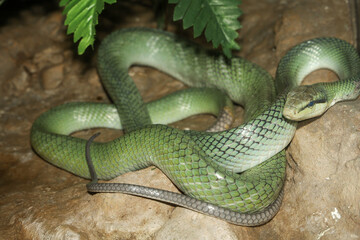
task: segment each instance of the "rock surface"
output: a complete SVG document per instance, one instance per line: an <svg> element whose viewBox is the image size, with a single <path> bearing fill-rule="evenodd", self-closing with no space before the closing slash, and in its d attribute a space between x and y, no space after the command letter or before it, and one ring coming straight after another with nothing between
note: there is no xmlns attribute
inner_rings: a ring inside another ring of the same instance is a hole
<svg viewBox="0 0 360 240"><path fill-rule="evenodd" d="M337 104L321 117L301 123L288 150L288 167L284 201L281 210L273 220L264 226L252 228L235 226L185 209L142 198L118 194L103 194L89 195L84 187L87 181L48 164L33 152L29 143L29 134L32 123L39 114L63 102L80 101L105 102L109 101L100 84L96 71L94 52L89 51L83 56L76 55L72 37L67 37L60 9L56 5L58 1L49 1L42 5L32 4L6 14L0 25L0 95L0 125L3 130L0 134L0 236L4 239L360 239L360 128L360 101L356 101ZM240 41L243 48L240 55L258 64L274 75L278 61L294 45L306 39L322 36L335 36L353 43L355 39L348 0L253 1L245 0L241 7L244 11ZM97 34L100 40L116 28L137 26L152 27L156 25L150 8L122 3L109 7L102 16ZM152 100L184 87L181 83L152 69L136 67L129 70L146 101ZM126 174L111 181L138 184L177 191L170 181L156 168L151 167L140 171ZM176 127L203 130L215 119L211 117L201 115L172 125ZM307 77L306 82L333 81L337 77L328 71L318 71ZM122 134L118 131L104 130L101 140L109 140ZM90 137L92 130L75 134L79 137ZM169 30L180 32L179 24L171 24ZM191 31L185 31L183 35L191 35ZM240 116L235 123L241 122Z"/></svg>

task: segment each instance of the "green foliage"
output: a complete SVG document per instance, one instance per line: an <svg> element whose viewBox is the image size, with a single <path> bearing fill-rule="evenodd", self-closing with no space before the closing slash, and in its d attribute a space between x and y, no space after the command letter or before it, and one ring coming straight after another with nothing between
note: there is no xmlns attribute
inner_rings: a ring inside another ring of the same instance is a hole
<svg viewBox="0 0 360 240"><path fill-rule="evenodd" d="M241 11L238 6L240 4L240 0L169 0L169 3L177 4L175 8L173 19L174 21L182 19L184 30L192 26L194 27L194 37L198 37L205 29L205 36L208 41L212 41L215 48L217 48L221 43L225 55L229 57L231 56L231 49L238 49L241 47L234 41L238 36L237 31L241 26L238 19L241 14Z"/></svg>
<svg viewBox="0 0 360 240"><path fill-rule="evenodd" d="M176 4L173 19L176 20L183 20L183 26L185 30L193 25L194 31L194 37L198 37L204 30L207 41L212 41L214 47L216 48L221 45L226 56L231 57L231 49L240 49L235 40L238 36L237 31L241 26L237 19L241 15L241 11L238 7L240 0L168 0L169 3ZM80 41L78 48L78 53L83 54L86 48L94 43L95 31L95 26L98 22L98 16L104 8L104 3L112 4L118 0L60 0L60 6L65 6L63 13L66 15L65 25L68 25L67 34L74 33L74 42Z"/></svg>
<svg viewBox="0 0 360 240"><path fill-rule="evenodd" d="M85 49L89 46L93 46L95 35L95 27L98 23L98 15L103 11L104 7L104 3L112 4L116 2L116 0L60 0L60 6L65 6L63 13L66 15L65 25L68 25L67 35L68 34L74 33L74 42L77 42L80 38L81 40L78 47L78 52L80 55L84 53Z"/></svg>

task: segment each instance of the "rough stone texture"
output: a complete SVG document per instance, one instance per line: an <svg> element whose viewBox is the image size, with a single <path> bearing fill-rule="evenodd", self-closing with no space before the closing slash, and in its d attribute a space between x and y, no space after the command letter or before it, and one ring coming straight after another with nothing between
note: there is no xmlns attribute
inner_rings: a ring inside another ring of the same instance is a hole
<svg viewBox="0 0 360 240"><path fill-rule="evenodd" d="M29 143L29 133L32 123L37 116L52 107L69 101L109 101L103 90L96 72L94 52L89 51L83 56L76 55L72 37L66 36L61 12L57 6L57 1L48 1L43 6L33 4L5 14L0 23L0 125L3 130L0 134L0 238L5 239L360 239L360 200L359 174L360 170L359 101L337 104L321 117L301 123L288 150L288 168L284 202L278 215L268 225L252 228L235 226L216 219L181 208L146 199L120 194L88 194L84 188L87 181L48 164L33 152ZM354 37L348 2L344 0L307 0L291 1L281 0L253 1L245 0L241 7L244 11L240 41L243 48L240 55L258 64L275 76L277 63L289 48L306 39L322 36L336 36L353 43ZM143 6L134 6L122 1L106 9L99 23L97 35L100 40L116 28L142 26L155 27L155 23L151 9ZM130 71L146 102L185 87L180 82L149 68L133 67ZM165 175L155 168L148 168L141 171L126 174L111 181L133 183L177 191ZM192 117L172 126L203 130L215 120L211 116ZM324 70L313 73L306 79L306 83L336 80L336 75ZM109 140L121 135L120 131L102 130L101 140ZM171 24L168 29L190 37L191 31L181 32L178 24ZM75 136L88 138L94 131L83 131ZM236 124L241 123L241 117L237 117ZM236 110L241 115L241 107ZM205 39L198 39L202 44Z"/></svg>
<svg viewBox="0 0 360 240"><path fill-rule="evenodd" d="M299 215L289 223L290 230L298 227L303 237L310 238L315 235L324 239L360 239L360 205L359 201L360 183L359 173L360 169L360 133L358 125L360 118L360 101L346 103L339 103L318 119L301 123L292 143L288 149L290 165L288 179L291 184L287 184L287 196L285 200L284 210L280 215ZM300 206L301 210L302 214L298 214Z"/></svg>
<svg viewBox="0 0 360 240"><path fill-rule="evenodd" d="M155 235L154 239L160 240L165 239L172 239L172 238L185 240L190 239L202 239L213 240L211 239L234 240L238 238L235 233L227 223L221 220L209 217L184 208L176 208L172 213L170 218L164 225Z"/></svg>
<svg viewBox="0 0 360 240"><path fill-rule="evenodd" d="M44 90L48 90L57 88L62 82L64 75L64 66L63 64L59 64L45 69L42 71L41 78L41 84Z"/></svg>
<svg viewBox="0 0 360 240"><path fill-rule="evenodd" d="M285 236L295 236L301 239L360 239L360 197L359 172L360 156L359 145L360 134L357 128L359 116L359 101L337 104L320 118L303 122L299 126L294 138L288 150L288 158L289 166L285 190L286 194L283 207L276 219L289 219ZM291 4L276 27L276 33L275 41L277 48L276 56L279 60L290 47L301 41L315 37L334 36L354 44L351 22L347 19L350 14L346 5L341 1L303 1ZM310 74L304 82L308 84L323 81L332 81L337 79L333 73L325 70ZM281 228L276 227L275 231L281 234Z"/></svg>

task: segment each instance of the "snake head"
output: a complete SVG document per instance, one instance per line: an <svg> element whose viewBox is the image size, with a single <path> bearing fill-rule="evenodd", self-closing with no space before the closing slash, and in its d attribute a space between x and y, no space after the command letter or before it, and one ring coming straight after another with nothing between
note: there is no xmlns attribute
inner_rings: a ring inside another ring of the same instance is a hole
<svg viewBox="0 0 360 240"><path fill-rule="evenodd" d="M316 85L308 85L300 86L292 90L288 93L286 101L283 112L283 116L291 120L299 121L319 116L323 114L330 106L327 96L324 90L320 87Z"/></svg>

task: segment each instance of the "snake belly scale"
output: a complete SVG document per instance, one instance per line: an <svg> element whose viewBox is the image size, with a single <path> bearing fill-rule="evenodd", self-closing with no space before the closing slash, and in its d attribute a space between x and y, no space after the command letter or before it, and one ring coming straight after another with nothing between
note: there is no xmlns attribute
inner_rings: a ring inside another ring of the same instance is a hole
<svg viewBox="0 0 360 240"><path fill-rule="evenodd" d="M241 58L228 59L217 53L210 52L168 33L151 29L128 29L115 32L106 38L100 46L98 58L98 67L104 85L115 105L83 103L62 105L43 114L34 122L31 133L31 143L36 152L47 161L59 167L82 177L89 178L90 175L84 152L86 140L75 138L67 135L72 132L91 127L123 128L127 132L124 136L109 142L94 142L89 150L96 174L103 180L111 179L124 173L154 165L161 169L186 196L173 194L165 191L124 184L116 190L174 203L242 225L258 225L269 221L276 213L280 206L285 175L286 162L284 149L291 140L296 128L296 122L283 118L283 111L288 91L299 85L303 77L317 68L331 68L342 78L348 78L359 73L359 58L350 45L343 41L332 39L308 41L290 51L280 64L275 84L268 73L256 65ZM244 106L246 110L245 123L229 130L215 133L177 130L164 125L152 125L154 116L161 115L159 123L167 123L173 121L166 118L166 114L144 103L134 83L128 73L128 68L133 65L142 65L154 67L177 78L190 86L200 88L215 88L229 96L231 100ZM116 188L112 185L92 184L93 191L111 191ZM340 82L350 82L352 92L358 85L358 77ZM352 95L345 91L338 91L347 96ZM313 63L310 68L306 63L310 61ZM324 44L326 50L319 51ZM337 54L332 54L335 47Z"/></svg>

